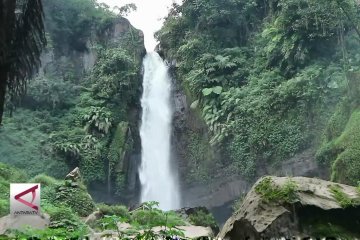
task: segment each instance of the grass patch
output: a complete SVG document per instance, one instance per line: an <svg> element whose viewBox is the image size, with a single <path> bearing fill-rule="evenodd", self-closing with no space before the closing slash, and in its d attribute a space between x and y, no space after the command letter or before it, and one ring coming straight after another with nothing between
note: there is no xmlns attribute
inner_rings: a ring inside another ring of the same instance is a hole
<svg viewBox="0 0 360 240"><path fill-rule="evenodd" d="M55 179L55 178L48 176L44 174L40 174L38 175L37 175L31 179L30 180L29 182L32 183L40 183L41 185L41 187L51 187L55 186L60 183L60 181Z"/></svg>
<svg viewBox="0 0 360 240"><path fill-rule="evenodd" d="M357 206L360 204L360 199L351 199L347 194L343 192L342 188L338 185L332 185L328 187L332 195L339 204L341 207L345 208Z"/></svg>
<svg viewBox="0 0 360 240"><path fill-rule="evenodd" d="M265 177L264 179L260 181L258 185L255 188L256 193L260 194L263 200L267 202L280 202L293 203L297 200L296 189L297 191L297 186L295 182L289 178L283 186L277 186L271 178L272 177Z"/></svg>

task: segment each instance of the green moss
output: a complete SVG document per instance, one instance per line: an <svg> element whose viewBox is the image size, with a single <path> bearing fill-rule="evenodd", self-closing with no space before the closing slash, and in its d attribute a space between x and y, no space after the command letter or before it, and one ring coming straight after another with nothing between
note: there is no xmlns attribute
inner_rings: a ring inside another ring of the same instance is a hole
<svg viewBox="0 0 360 240"><path fill-rule="evenodd" d="M267 202L283 202L292 203L296 201L297 197L296 193L297 187L296 183L290 179L287 180L283 186L277 186L270 177L265 177L256 185L255 189L256 193L260 194L263 200Z"/></svg>
<svg viewBox="0 0 360 240"><path fill-rule="evenodd" d="M329 140L333 139L341 135L343 131L350 116L351 112L350 104L348 98L345 98L338 104L334 113L331 117L326 128L325 133L325 137Z"/></svg>
<svg viewBox="0 0 360 240"><path fill-rule="evenodd" d="M84 187L81 187L77 184L71 183L71 185L70 186L66 184L59 187L57 189L52 203L55 204L62 204L69 207L75 212L79 215L83 217L87 216L93 212L95 208L95 205L90 195L89 195Z"/></svg>
<svg viewBox="0 0 360 240"><path fill-rule="evenodd" d="M123 194L126 187L126 177L124 172L117 172L115 178L114 184L115 182L115 193L117 196L121 196Z"/></svg>
<svg viewBox="0 0 360 240"><path fill-rule="evenodd" d="M336 156L336 160L334 162L332 166L332 180L352 185L356 185L360 178L360 120L360 110L355 110L352 114L342 134L336 139L335 144L335 148L343 150L342 152Z"/></svg>
<svg viewBox="0 0 360 240"><path fill-rule="evenodd" d="M122 156L125 149L126 138L128 127L129 127L127 122L120 122L117 126L111 143L109 149L108 157L110 161L112 169L113 167L114 169L114 165L120 161L121 161L123 156Z"/></svg>
<svg viewBox="0 0 360 240"><path fill-rule="evenodd" d="M121 196L124 191L125 187L125 173L123 169L122 169L124 157L125 152L133 147L129 144L133 141L129 135L129 139L127 139L127 132L130 125L126 122L120 122L117 127L113 136L112 141L109 147L108 157L109 161L108 171L112 179L114 179L115 189L115 195ZM115 166L119 166L118 170Z"/></svg>
<svg viewBox="0 0 360 240"><path fill-rule="evenodd" d="M337 202L338 202L340 206L344 208L357 206L360 205L360 198L355 199L351 199L346 193L344 193L340 185L330 185L328 188Z"/></svg>
<svg viewBox="0 0 360 240"><path fill-rule="evenodd" d="M43 207L44 211L49 214L50 218L50 228L64 228L68 231L74 231L80 228L84 227L84 225L81 220L70 207L61 204L53 205L49 204L45 204Z"/></svg>
<svg viewBox="0 0 360 240"><path fill-rule="evenodd" d="M323 143L317 151L315 156L316 160L320 163L326 164L330 164L334 159L337 155L339 151L335 146L334 140L333 140L329 142L323 142Z"/></svg>
<svg viewBox="0 0 360 240"><path fill-rule="evenodd" d="M197 132L193 131L188 131L186 140L187 142L185 152L185 159L187 160L187 164L186 181L190 183L195 181L196 182L206 182L210 180L215 168L215 163L214 159L213 152L206 138Z"/></svg>

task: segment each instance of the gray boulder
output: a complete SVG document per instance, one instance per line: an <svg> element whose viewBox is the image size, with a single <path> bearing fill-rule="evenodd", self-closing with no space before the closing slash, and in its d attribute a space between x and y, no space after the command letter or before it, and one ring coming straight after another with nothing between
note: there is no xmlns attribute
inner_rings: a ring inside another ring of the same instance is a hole
<svg viewBox="0 0 360 240"><path fill-rule="evenodd" d="M278 239L284 237L288 239L295 237L325 237L348 238L352 239L360 237L360 208L359 189L349 186L318 179L302 177L286 178L288 177L265 177L257 181L245 198L241 206L226 223L220 232L217 237L221 239L235 240L248 239L267 239L274 238Z"/></svg>

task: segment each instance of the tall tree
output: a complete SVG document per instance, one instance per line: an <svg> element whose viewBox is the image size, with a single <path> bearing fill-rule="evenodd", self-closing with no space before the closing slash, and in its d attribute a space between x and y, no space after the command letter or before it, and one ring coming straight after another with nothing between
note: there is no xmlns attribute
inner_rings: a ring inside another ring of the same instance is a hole
<svg viewBox="0 0 360 240"><path fill-rule="evenodd" d="M41 50L46 43L44 31L43 16L43 10L41 0L0 0L0 125L2 122L2 118L4 110L5 96L7 92L11 98L19 96L25 92L26 88L26 82L33 74L39 66Z"/></svg>

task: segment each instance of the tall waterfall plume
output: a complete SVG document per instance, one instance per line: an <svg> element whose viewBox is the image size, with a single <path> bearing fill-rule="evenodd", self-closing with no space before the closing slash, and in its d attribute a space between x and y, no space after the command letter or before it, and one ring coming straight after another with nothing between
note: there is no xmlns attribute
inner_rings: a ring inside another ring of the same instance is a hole
<svg viewBox="0 0 360 240"><path fill-rule="evenodd" d="M170 143L172 115L173 114L170 102L171 82L167 67L161 57L155 52L151 52L146 55L143 61L144 72L143 83L143 95L141 100L142 110L142 121L140 131L142 150L142 162L139 170L139 174L141 183L141 202L150 201L155 201L159 202L159 207L163 210L172 210L180 207L179 190L177 184L176 174L172 171L171 162Z"/></svg>

